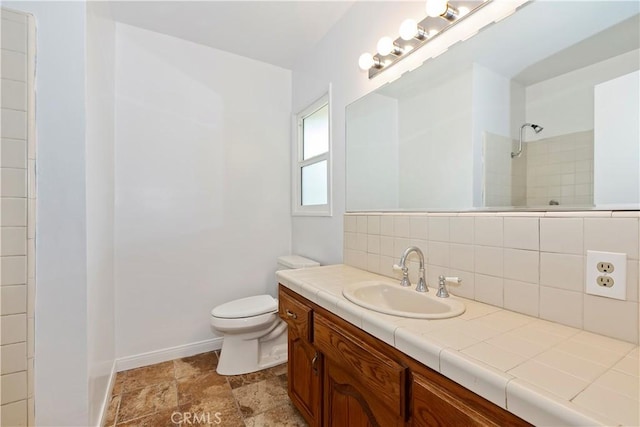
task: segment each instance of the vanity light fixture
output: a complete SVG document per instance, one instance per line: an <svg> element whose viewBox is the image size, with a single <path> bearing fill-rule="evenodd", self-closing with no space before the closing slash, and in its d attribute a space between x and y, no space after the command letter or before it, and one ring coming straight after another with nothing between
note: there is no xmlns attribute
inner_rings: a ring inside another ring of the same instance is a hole
<svg viewBox="0 0 640 427"><path fill-rule="evenodd" d="M399 37L395 40L387 36L380 38L376 46L377 54L364 53L359 57L358 64L361 69L368 72L370 79L380 73L445 31L467 16L478 10L492 0L470 0L466 1L426 0L425 7L427 17L419 22L413 19L406 19L399 27Z"/></svg>
<svg viewBox="0 0 640 427"><path fill-rule="evenodd" d="M390 54L396 55L400 55L402 53L402 49L397 45L394 42L390 37L385 36L385 37L380 38L377 44L377 53L382 56L386 56Z"/></svg>
<svg viewBox="0 0 640 427"><path fill-rule="evenodd" d="M427 14L427 16L437 18L435 17L440 17L445 19L451 22L458 18L459 14L459 10L449 4L448 0L427 0L425 9Z"/></svg>

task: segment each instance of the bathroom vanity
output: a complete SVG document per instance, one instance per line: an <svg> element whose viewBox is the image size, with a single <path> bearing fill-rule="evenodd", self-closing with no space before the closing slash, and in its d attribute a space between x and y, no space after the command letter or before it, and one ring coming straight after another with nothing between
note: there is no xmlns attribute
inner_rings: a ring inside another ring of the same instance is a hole
<svg viewBox="0 0 640 427"><path fill-rule="evenodd" d="M622 374L633 376L638 364L638 346L465 299L466 313L454 318L432 320L404 318L377 313L352 303L342 296L342 289L361 281L390 279L345 265L334 265L309 269L278 272L279 290L279 316L288 323L288 393L294 403L311 426L428 426L447 425L481 426L498 425L637 425L638 401L620 399L599 403L593 397L600 398L598 379ZM564 359L546 359L543 366L536 356L552 353L574 356L574 347L579 352L604 346L608 347L598 371L591 371L593 364L583 373L576 367L575 376L591 380L567 385L560 373ZM536 339L540 351L534 355L522 356L516 363L505 358L515 348L495 344L525 336ZM532 374L530 367L545 366L544 371ZM468 351L478 346L490 350L484 353Z"/></svg>
<svg viewBox="0 0 640 427"><path fill-rule="evenodd" d="M279 295L279 315L289 324L289 343L288 388L290 397L310 425L361 426L444 426L451 425L480 426L529 425L528 423L434 371L280 284Z"/></svg>

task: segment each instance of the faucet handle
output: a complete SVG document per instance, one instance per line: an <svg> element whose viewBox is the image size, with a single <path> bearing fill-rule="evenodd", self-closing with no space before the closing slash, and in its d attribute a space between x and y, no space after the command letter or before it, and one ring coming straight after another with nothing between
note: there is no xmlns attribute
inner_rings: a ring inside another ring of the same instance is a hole
<svg viewBox="0 0 640 427"><path fill-rule="evenodd" d="M443 298L445 298L449 297L449 293L446 287L446 282L457 283L461 283L461 279L458 277L446 277L440 274L439 279L439 285L438 290L436 294L436 296Z"/></svg>
<svg viewBox="0 0 640 427"><path fill-rule="evenodd" d="M393 268L394 270L398 270L402 271L403 275L401 282L401 286L406 287L411 286L411 284L408 275L408 267L395 264L394 263Z"/></svg>

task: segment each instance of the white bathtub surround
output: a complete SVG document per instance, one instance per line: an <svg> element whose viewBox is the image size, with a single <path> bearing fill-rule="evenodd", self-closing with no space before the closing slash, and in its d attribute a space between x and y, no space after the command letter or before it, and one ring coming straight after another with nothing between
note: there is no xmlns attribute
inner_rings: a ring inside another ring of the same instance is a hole
<svg viewBox="0 0 640 427"><path fill-rule="evenodd" d="M461 276L462 284L450 286L450 293L517 312L637 344L639 340L639 255L640 245L639 216L637 211L593 211L589 212L397 213L345 213L344 263L365 270L395 278L398 274L391 269L407 246L416 245L422 248L427 260L427 282L432 287L437 287L437 275ZM587 250L627 253L627 301L621 301L585 294L585 266ZM403 225L427 221L427 233L418 227L411 230ZM358 245L357 241L381 241L380 247ZM368 221L382 225L378 228L365 226ZM353 229L352 222L362 226ZM416 269L411 267L413 276Z"/></svg>
<svg viewBox="0 0 640 427"><path fill-rule="evenodd" d="M637 345L471 300L464 299L467 309L463 315L455 318L436 320L409 319L380 314L360 307L346 300L341 293L344 287L357 282L388 279L366 271L344 265L333 265L307 270L277 272L279 282L296 292L487 399L536 425L639 425L640 403L639 396L640 380L638 369L640 363Z"/></svg>

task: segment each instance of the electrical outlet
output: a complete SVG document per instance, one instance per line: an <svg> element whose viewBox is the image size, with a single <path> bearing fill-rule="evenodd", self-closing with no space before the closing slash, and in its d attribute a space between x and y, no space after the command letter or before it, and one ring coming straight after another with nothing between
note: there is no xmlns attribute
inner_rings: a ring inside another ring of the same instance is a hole
<svg viewBox="0 0 640 427"><path fill-rule="evenodd" d="M625 253L619 253L592 251L587 251L586 264L586 293L601 296L622 300L626 300L626 266L627 262Z"/></svg>
<svg viewBox="0 0 640 427"><path fill-rule="evenodd" d="M598 262L597 267L598 271L602 273L612 273L614 270L614 266L612 263L606 262Z"/></svg>
<svg viewBox="0 0 640 427"><path fill-rule="evenodd" d="M599 286L608 287L606 288L612 287L615 283L613 278L609 276L598 276L596 280Z"/></svg>

